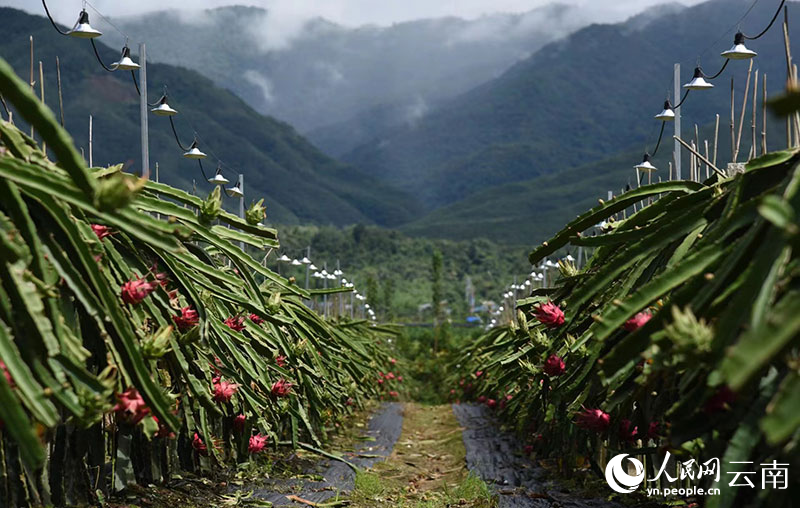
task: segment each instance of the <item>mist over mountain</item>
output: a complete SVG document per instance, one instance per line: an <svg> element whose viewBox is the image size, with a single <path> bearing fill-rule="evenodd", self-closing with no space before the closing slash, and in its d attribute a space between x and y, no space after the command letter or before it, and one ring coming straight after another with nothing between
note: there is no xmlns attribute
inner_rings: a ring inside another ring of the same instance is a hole
<svg viewBox="0 0 800 508"><path fill-rule="evenodd" d="M681 62L684 82L688 81L697 58L709 74L715 73L724 61L718 54L730 47L737 22L752 3L748 0L715 0L689 8L654 12L616 25L592 25L545 47L496 78L432 110L417 123L375 138L342 157L345 161L422 199L428 210L437 210L436 228L430 218L422 218L425 228L408 227L426 234L456 234L444 224L468 224L457 219L472 216L463 210L487 205L486 193L500 185L527 181L525 199L531 202L545 198L555 207L601 197L602 191L575 177L575 167L589 168L623 150L640 147L625 169L629 172L646 148L653 150L661 123L652 118L660 110L667 92L672 89L673 62ZM729 119L731 77L735 78L737 106L739 110L749 62L733 61L710 91L692 92L682 110L686 138L696 122L700 127L714 121L716 112ZM748 44L760 53L753 67L768 74L771 92L782 89L787 78L782 34L779 28ZM469 231L501 237L498 219L517 215L511 202L494 196L494 210ZM776 3L758 3L741 28L754 33L766 26L775 11ZM538 180L562 173L569 183L569 199L562 199L552 180ZM798 3L789 3L790 19L800 14ZM571 217L566 207L557 225ZM446 207L455 213L458 203L458 213L445 220ZM668 158L669 148L658 154ZM530 210L530 221L539 216Z"/></svg>
<svg viewBox="0 0 800 508"><path fill-rule="evenodd" d="M115 20L124 31L147 42L151 60L193 68L240 96L257 110L288 122L303 132L349 120L377 106L390 113L385 120L389 124L413 124L440 101L452 97L499 75L515 62L525 58L544 45L591 22L591 16L575 6L552 4L521 14L494 14L468 20L453 17L405 22L387 26L346 27L318 18L306 21L297 26L284 26L267 11L259 8L235 6L195 12L166 11Z"/></svg>
<svg viewBox="0 0 800 508"><path fill-rule="evenodd" d="M342 225L356 223L392 225L409 220L415 207L412 199L351 167L329 158L300 135L289 125L256 112L238 97L193 70L152 62L147 68L151 103L158 98L164 84L169 86L170 104L180 111L174 121L184 144L190 143L195 129L201 140L200 148L224 161L225 175L233 182L239 172L245 175L246 203L265 197L270 223L313 223ZM29 35L34 36L35 60L44 62L46 102L53 110L58 111L55 58L60 57L66 126L79 148L88 152L88 116L94 116L94 163L99 166L124 163L137 171L141 166L140 153L139 98L129 72L105 72L97 62L88 41L59 35L44 17L30 15L16 9L0 8L0 17L7 25L0 43L0 56L9 62L22 77L29 73ZM190 191L195 180L198 194L204 196L211 190L196 162L182 157L167 120L151 115L150 120L150 152L151 166L158 162L162 181ZM108 65L119 56L119 48L110 48L103 43L105 36L96 42L101 56ZM211 177L216 163L209 157L204 171Z"/></svg>

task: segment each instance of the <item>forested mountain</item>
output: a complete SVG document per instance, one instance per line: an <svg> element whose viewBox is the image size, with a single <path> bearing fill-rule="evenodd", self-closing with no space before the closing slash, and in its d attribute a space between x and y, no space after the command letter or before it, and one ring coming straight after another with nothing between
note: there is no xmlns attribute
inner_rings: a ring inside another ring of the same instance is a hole
<svg viewBox="0 0 800 508"><path fill-rule="evenodd" d="M256 112L241 99L193 70L164 64L151 64L148 68L150 102L155 102L167 84L171 104L179 110L175 123L185 145L191 142L195 130L202 140L200 148L223 159L226 176L233 181L239 172L245 175L245 191L248 202L265 196L270 221L284 223L311 222L330 224L374 223L392 225L407 221L414 206L413 200L348 166L331 159L311 144L287 124ZM97 64L89 42L59 35L46 18L0 7L0 15L6 26L0 45L0 56L9 61L21 76L29 75L29 35L34 36L36 61L44 62L46 103L58 111L55 58L60 56L66 125L78 146L88 149L88 116L94 115L94 164L101 165L125 162L137 170L140 166L139 98L129 72L106 72ZM204 181L196 162L182 157L166 119L150 115L150 148L151 166L159 162L161 180L189 190L196 179L198 194L204 194L212 188ZM110 33L97 41L99 52L107 65L119 58L119 48L104 46L103 41L114 41L115 35ZM215 168L214 162L208 162L204 169L210 177Z"/></svg>
<svg viewBox="0 0 800 508"><path fill-rule="evenodd" d="M220 85L232 90L259 111L287 121L303 132L349 120L377 106L395 105L390 125L413 122L439 101L466 91L500 74L513 64L547 43L590 22L591 16L571 6L552 4L521 14L492 14L471 21L453 17L410 21L387 26L344 26L319 18L302 21L287 21L279 14L253 7L232 6L197 12L173 11L155 12L142 16L115 20L128 34L147 41L157 61L196 68ZM340 140L348 145L354 142L345 136Z"/></svg>
<svg viewBox="0 0 800 508"><path fill-rule="evenodd" d="M731 46L737 22L752 3L747 0L715 0L686 9L659 11L617 25L592 25L545 47L507 71L503 75L456 98L411 125L376 138L344 156L344 160L377 177L421 197L429 211L458 202L459 209L486 206L485 193L501 192L496 186L528 181L545 175L564 175L563 183L570 183L574 199L596 199L600 190L582 183L585 179L567 178L576 167L592 168L617 153L638 146L653 150L660 124L654 118L672 85L673 63L680 61L685 82L689 80L697 60L709 75L716 72L724 61L718 54ZM731 76L735 78L737 104L740 109L748 62L732 62L711 91L692 92L683 108L685 130L712 122L716 113L729 117ZM782 33L778 26L761 39L747 43L760 53L753 68L768 73L770 90L775 91L784 87L786 72ZM758 32L769 22L778 2L759 2L742 25L743 31ZM470 230L497 235L496 223ZM789 3L790 20L800 15L797 3ZM520 213L520 220L538 220L537 215ZM625 164L628 168L640 160L640 155ZM445 229L425 227L426 234ZM433 224L431 217L422 222Z"/></svg>

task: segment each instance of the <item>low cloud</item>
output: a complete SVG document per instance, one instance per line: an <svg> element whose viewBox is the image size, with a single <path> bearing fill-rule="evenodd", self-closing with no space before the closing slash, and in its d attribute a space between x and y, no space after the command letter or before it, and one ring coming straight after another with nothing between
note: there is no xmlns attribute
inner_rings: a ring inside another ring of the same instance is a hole
<svg viewBox="0 0 800 508"><path fill-rule="evenodd" d="M393 23L423 18L454 16L470 19L493 13L520 13L555 2L551 0L466 0L437 2L428 0L385 0L378 2L374 0L143 0L132 2L122 2L118 0L93 0L92 4L107 16L126 16L161 10L175 9L188 16L193 11L241 3L260 7L270 10L276 20L272 28L284 32L303 25L307 20L317 17L322 17L343 25L352 26L368 24L389 25ZM613 21L635 14L649 7L665 2L665 0L558 0L562 3L577 5L600 17L597 21ZM64 24L73 24L79 11L79 3L50 0L49 7L54 16ZM44 15L41 3L30 0L0 0L0 5L14 7ZM699 4L701 0L681 0L685 5Z"/></svg>
<svg viewBox="0 0 800 508"><path fill-rule="evenodd" d="M272 105L275 101L275 97L272 82L262 74L255 70L250 69L243 74L245 81L257 87L261 91L264 101L268 105Z"/></svg>

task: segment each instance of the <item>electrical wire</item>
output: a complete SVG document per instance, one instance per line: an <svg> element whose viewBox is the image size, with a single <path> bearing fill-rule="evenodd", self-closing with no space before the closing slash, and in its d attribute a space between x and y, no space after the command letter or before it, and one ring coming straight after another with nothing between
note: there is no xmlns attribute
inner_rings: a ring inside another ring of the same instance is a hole
<svg viewBox="0 0 800 508"><path fill-rule="evenodd" d="M673 105L673 109L677 109L678 108L684 103L688 96L690 91L692 90L688 89L687 89L684 94L683 98L674 106Z"/></svg>
<svg viewBox="0 0 800 508"><path fill-rule="evenodd" d="M141 91L137 80L136 75L134 70L130 70L131 74L135 87L137 91L137 95L141 96Z"/></svg>
<svg viewBox="0 0 800 508"><path fill-rule="evenodd" d="M710 44L701 52L699 56L703 56L707 52L734 29L741 25L741 24L752 11L757 4L758 4L759 0L754 0L750 6L745 12L739 19L736 23L735 23Z"/></svg>
<svg viewBox="0 0 800 508"><path fill-rule="evenodd" d="M61 30L56 23L52 17L50 13L47 5L45 1L46 0L42 0L42 3L44 7L47 16L55 29L62 35L69 35L69 33Z"/></svg>
<svg viewBox="0 0 800 508"><path fill-rule="evenodd" d="M200 167L201 172L205 181L207 182L208 180L203 168L202 161L199 159L197 159Z"/></svg>
<svg viewBox="0 0 800 508"><path fill-rule="evenodd" d="M660 132L657 143L653 152L652 157L655 157L657 153L660 146L665 128L666 122L662 122L662 126L661 127Z"/></svg>
<svg viewBox="0 0 800 508"><path fill-rule="evenodd" d="M101 13L98 9L89 2L87 0L83 0L83 4L88 6L102 19L113 28L120 34L127 39L129 39L128 35L124 32L108 18Z"/></svg>
<svg viewBox="0 0 800 508"><path fill-rule="evenodd" d="M170 124L176 141L179 147L185 152L189 150L191 148L185 146L181 143L175 127L174 122L171 115L170 115L169 120Z"/></svg>
<svg viewBox="0 0 800 508"><path fill-rule="evenodd" d="M774 24L778 17L785 4L786 0L782 0L775 14L770 22L766 28L762 32L755 36L748 36L743 34L744 38L750 40L754 40L759 38L766 34Z"/></svg>
<svg viewBox="0 0 800 508"><path fill-rule="evenodd" d="M708 76L704 74L703 75L704 79L711 80L715 79L720 76L727 66L730 61L730 59L726 58L724 63L721 68L717 73L712 76Z"/></svg>
<svg viewBox="0 0 800 508"><path fill-rule="evenodd" d="M94 39L90 39L91 44L98 62L99 62L103 69L109 72L114 72L115 70L114 68L110 68L105 65L102 60L100 56L96 45L94 41Z"/></svg>

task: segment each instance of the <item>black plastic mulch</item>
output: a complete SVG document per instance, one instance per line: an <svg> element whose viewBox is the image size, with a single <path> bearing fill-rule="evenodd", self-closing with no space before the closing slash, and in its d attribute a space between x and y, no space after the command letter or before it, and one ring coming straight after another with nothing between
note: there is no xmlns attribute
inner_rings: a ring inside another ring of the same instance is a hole
<svg viewBox="0 0 800 508"><path fill-rule="evenodd" d="M468 469L478 475L498 493L500 508L556 508L620 507L621 505L602 499L585 499L567 491L556 482L546 478L545 471L522 453L522 446L518 438L511 434L501 431L490 410L485 405L465 404L455 404L451 406L459 423L463 428L463 440L466 450L466 460Z"/></svg>
<svg viewBox="0 0 800 508"><path fill-rule="evenodd" d="M286 507L307 506L288 500L286 495L295 495L303 499L317 503L330 500L340 492L351 491L354 485L355 473L350 467L339 461L322 459L304 473L311 475L320 475L324 478L323 482L300 478L267 480L263 488L254 491L254 497L272 502L275 507ZM342 450L345 459L362 469L371 467L379 461L385 460L390 454L401 433L403 418L402 403L385 403L371 417L365 435L374 438L374 441L357 442L353 450ZM378 457L365 457L358 454L373 455Z"/></svg>

